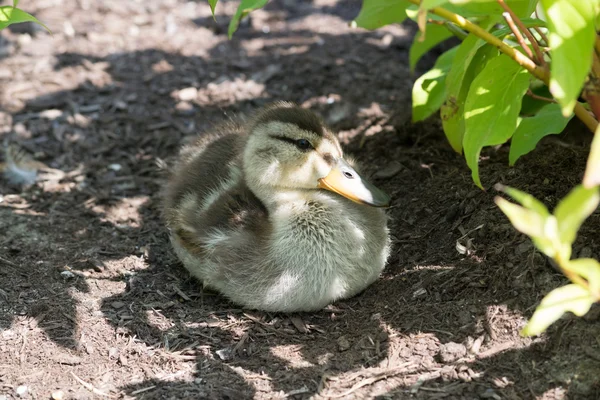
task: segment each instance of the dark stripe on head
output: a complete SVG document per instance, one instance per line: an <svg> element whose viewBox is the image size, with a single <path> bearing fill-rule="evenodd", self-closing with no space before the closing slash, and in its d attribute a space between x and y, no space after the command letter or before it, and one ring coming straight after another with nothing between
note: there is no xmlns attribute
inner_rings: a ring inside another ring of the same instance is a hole
<svg viewBox="0 0 600 400"><path fill-rule="evenodd" d="M323 158L328 165L333 166L333 165L335 161L334 157L329 153L325 153L327 154L323 154Z"/></svg>
<svg viewBox="0 0 600 400"><path fill-rule="evenodd" d="M303 130L312 132L321 137L324 135L323 123L317 115L311 111L289 103L276 103L276 104L263 110L255 120L254 125L266 124L270 122L279 122L292 124Z"/></svg>

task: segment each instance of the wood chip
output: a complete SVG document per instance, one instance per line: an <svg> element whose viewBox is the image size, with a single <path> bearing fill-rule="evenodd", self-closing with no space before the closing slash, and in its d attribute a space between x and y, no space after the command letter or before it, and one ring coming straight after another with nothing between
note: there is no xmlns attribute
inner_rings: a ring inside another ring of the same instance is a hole
<svg viewBox="0 0 600 400"><path fill-rule="evenodd" d="M291 317L290 320L296 329L301 333L308 333L309 331L300 317Z"/></svg>

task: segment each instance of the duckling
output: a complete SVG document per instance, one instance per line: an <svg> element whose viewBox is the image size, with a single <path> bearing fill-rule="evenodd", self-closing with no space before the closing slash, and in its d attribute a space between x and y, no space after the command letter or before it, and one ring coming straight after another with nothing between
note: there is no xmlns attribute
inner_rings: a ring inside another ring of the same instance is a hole
<svg viewBox="0 0 600 400"><path fill-rule="evenodd" d="M315 113L291 103L277 102L257 113L248 124L230 123L202 136L193 144L183 148L166 185L164 197L164 216L173 248L187 270L207 287L217 291L244 308L278 312L316 311L337 300L354 296L375 281L383 270L390 252L390 242L386 215L383 208L389 206L390 196L362 178L353 161L345 156L337 138Z"/></svg>

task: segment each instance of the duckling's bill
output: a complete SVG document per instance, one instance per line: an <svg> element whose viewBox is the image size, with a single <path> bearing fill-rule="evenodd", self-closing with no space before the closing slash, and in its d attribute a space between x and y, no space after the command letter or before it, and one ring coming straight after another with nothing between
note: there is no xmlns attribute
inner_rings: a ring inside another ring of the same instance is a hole
<svg viewBox="0 0 600 400"><path fill-rule="evenodd" d="M388 207L390 204L390 197L384 192L365 180L344 160L340 158L326 177L319 179L318 187L332 191L345 197L357 203L377 207Z"/></svg>

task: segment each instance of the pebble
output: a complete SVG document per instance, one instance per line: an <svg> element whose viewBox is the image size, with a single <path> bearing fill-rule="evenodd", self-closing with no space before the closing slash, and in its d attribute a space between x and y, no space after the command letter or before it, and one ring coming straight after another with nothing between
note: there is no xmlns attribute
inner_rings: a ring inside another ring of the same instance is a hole
<svg viewBox="0 0 600 400"><path fill-rule="evenodd" d="M516 249L516 254L519 255L520 255L527 252L532 248L532 244L529 242L524 242L520 244L519 244Z"/></svg>
<svg viewBox="0 0 600 400"><path fill-rule="evenodd" d="M54 400L63 400L64 398L64 392L60 390L58 391L56 391L51 394L51 398Z"/></svg>
<svg viewBox="0 0 600 400"><path fill-rule="evenodd" d="M125 306L125 303L124 303L120 301L115 301L111 303L111 307L116 308L114 309L119 309Z"/></svg>
<svg viewBox="0 0 600 400"><path fill-rule="evenodd" d="M75 278L75 274L74 274L70 271L62 271L61 274L64 278L69 279Z"/></svg>
<svg viewBox="0 0 600 400"><path fill-rule="evenodd" d="M341 337L337 339L337 342L339 351L343 351L341 352L348 350L351 346L349 341L345 336L341 336Z"/></svg>
<svg viewBox="0 0 600 400"><path fill-rule="evenodd" d="M28 387L24 385L20 385L22 386L18 386L15 391L17 395L17 396L21 397L25 395L28 391Z"/></svg>
<svg viewBox="0 0 600 400"><path fill-rule="evenodd" d="M232 349L230 348L225 348L223 349L217 350L216 353L219 357L221 360L225 361L230 359L231 357L232 359Z"/></svg>
<svg viewBox="0 0 600 400"><path fill-rule="evenodd" d="M378 340L381 342L385 342L389 339L389 335L388 332L384 331L381 331L378 336Z"/></svg>
<svg viewBox="0 0 600 400"><path fill-rule="evenodd" d="M190 101L195 100L198 94L198 90L194 87L189 87L179 90L177 93L177 97L182 101Z"/></svg>
<svg viewBox="0 0 600 400"><path fill-rule="evenodd" d="M586 246L581 249L579 253L579 258L591 258L592 256L592 250L591 248Z"/></svg>

